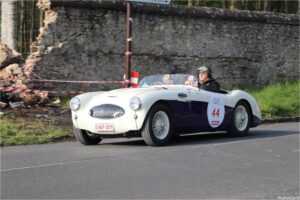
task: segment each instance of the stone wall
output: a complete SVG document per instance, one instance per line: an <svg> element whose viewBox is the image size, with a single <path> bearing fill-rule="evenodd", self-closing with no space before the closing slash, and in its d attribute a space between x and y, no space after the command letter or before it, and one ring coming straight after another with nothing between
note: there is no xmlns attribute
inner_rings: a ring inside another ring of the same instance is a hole
<svg viewBox="0 0 300 200"><path fill-rule="evenodd" d="M244 11L234 11L206 8L190 8L174 5L166 6L133 4L133 46L132 69L139 71L140 77L157 73L188 73L195 74L197 67L201 65L207 65L213 69L215 78L223 85L248 85L261 86L280 81L299 79L299 18L295 15L290 15ZM51 7L46 0L40 1L40 5L45 11L45 25L42 29L39 36L32 46L31 53L26 62L26 70L28 75L33 78L69 80L121 80L124 73L125 25L125 8L122 3L97 1L53 1ZM76 84L47 84L42 87L84 90L88 91L120 86Z"/></svg>

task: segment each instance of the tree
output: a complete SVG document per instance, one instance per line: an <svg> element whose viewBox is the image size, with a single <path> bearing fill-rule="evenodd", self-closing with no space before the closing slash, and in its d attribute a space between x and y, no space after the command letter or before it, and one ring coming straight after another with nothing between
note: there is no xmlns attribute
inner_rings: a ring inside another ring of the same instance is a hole
<svg viewBox="0 0 300 200"><path fill-rule="evenodd" d="M20 0L16 2L15 10L16 14L16 18L17 27L20 27L16 31L16 37L15 39L17 44L16 49L26 57L29 53L30 45L36 38L37 37L42 20L42 11L37 8L36 4L36 0Z"/></svg>
<svg viewBox="0 0 300 200"><path fill-rule="evenodd" d="M234 9L245 10L263 11L274 12L281 12L290 14L294 14L298 13L299 15L299 4L298 0L172 0L173 3L176 4L192 6L202 6L213 7Z"/></svg>
<svg viewBox="0 0 300 200"><path fill-rule="evenodd" d="M229 0L228 3L228 8L232 10L237 9L241 9L242 5L242 2L239 0Z"/></svg>
<svg viewBox="0 0 300 200"><path fill-rule="evenodd" d="M291 0L293 1L287 1L287 8L285 9L286 13L292 13L296 14L298 13L299 15L299 1L295 0Z"/></svg>
<svg viewBox="0 0 300 200"><path fill-rule="evenodd" d="M266 11L271 11L271 1L267 0L265 0L264 3L264 5L263 10Z"/></svg>
<svg viewBox="0 0 300 200"><path fill-rule="evenodd" d="M13 13L14 7L14 2L10 1L3 1L5 2L1 2L1 42L4 43L10 47L10 48L15 49L14 32L16 28L14 22L14 17Z"/></svg>
<svg viewBox="0 0 300 200"><path fill-rule="evenodd" d="M257 0L256 5L256 11L260 11L261 9L261 1L259 0Z"/></svg>

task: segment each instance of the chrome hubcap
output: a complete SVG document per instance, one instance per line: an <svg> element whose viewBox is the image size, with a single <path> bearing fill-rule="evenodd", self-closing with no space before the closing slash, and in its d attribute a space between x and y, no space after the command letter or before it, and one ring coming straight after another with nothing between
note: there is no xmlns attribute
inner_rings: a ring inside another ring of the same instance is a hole
<svg viewBox="0 0 300 200"><path fill-rule="evenodd" d="M152 123L152 129L154 134L156 138L161 139L161 140L166 138L168 134L170 126L170 124L168 116L165 112L161 111L159 111L154 115Z"/></svg>
<svg viewBox="0 0 300 200"><path fill-rule="evenodd" d="M248 115L247 110L244 106L240 105L236 108L236 110L234 114L234 120L236 128L240 131L244 131L246 128L248 124Z"/></svg>

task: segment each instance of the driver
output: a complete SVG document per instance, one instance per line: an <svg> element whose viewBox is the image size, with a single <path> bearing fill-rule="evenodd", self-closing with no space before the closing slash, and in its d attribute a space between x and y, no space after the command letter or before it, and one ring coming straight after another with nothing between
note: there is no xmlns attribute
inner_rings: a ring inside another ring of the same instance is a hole
<svg viewBox="0 0 300 200"><path fill-rule="evenodd" d="M205 66L200 66L197 71L198 83L198 88L201 89L213 92L218 92L220 90L220 86L218 82L213 78L211 69L210 68Z"/></svg>

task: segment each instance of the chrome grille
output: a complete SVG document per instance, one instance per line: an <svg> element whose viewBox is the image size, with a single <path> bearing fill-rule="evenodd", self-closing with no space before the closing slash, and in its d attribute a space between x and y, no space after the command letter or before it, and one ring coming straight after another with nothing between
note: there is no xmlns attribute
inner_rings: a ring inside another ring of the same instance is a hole
<svg viewBox="0 0 300 200"><path fill-rule="evenodd" d="M97 106L96 106L91 109L89 114L93 117L103 119L114 119L120 117L125 113L124 109L116 105L110 104L105 104Z"/></svg>

